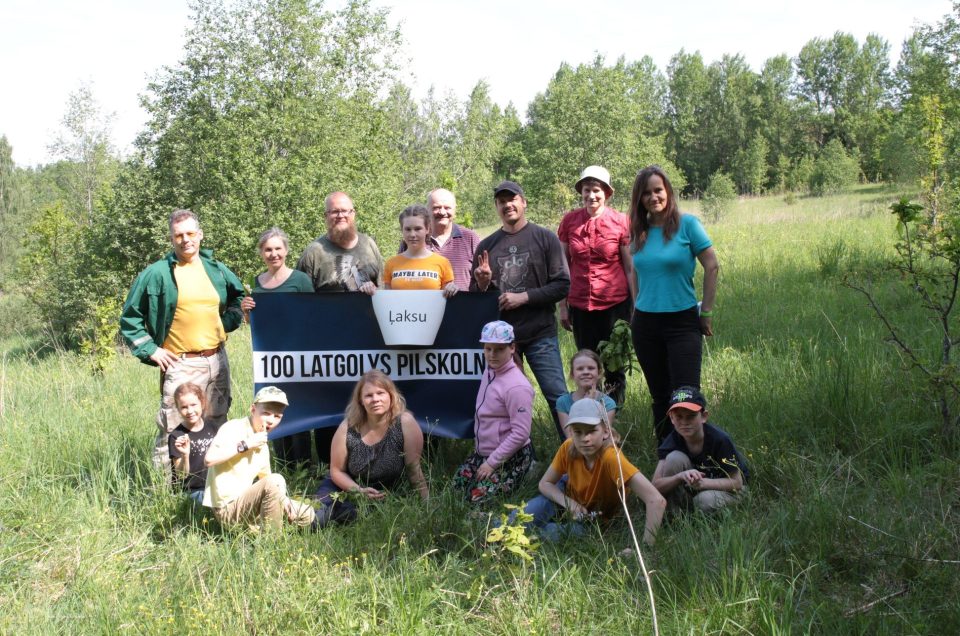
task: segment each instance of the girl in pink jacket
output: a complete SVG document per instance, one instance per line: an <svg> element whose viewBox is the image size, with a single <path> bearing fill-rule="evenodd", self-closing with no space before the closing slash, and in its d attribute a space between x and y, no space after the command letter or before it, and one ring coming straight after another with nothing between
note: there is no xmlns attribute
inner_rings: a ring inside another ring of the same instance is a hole
<svg viewBox="0 0 960 636"><path fill-rule="evenodd" d="M456 471L454 486L465 491L468 501L478 503L498 494L511 492L528 471L533 460L533 451L530 438L534 393L532 386L514 361L515 348L513 326L500 320L485 324L479 341L483 343L486 367L477 396L474 428L476 443L475 450Z"/></svg>

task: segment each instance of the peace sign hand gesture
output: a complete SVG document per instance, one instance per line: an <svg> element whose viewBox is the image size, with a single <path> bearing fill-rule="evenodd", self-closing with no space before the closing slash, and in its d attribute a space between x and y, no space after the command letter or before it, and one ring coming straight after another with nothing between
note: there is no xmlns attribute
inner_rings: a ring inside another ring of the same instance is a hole
<svg viewBox="0 0 960 636"><path fill-rule="evenodd" d="M478 265L474 271L474 276L481 291L486 291L491 282L492 276L492 270L489 263L489 256L488 251L484 250L478 257Z"/></svg>

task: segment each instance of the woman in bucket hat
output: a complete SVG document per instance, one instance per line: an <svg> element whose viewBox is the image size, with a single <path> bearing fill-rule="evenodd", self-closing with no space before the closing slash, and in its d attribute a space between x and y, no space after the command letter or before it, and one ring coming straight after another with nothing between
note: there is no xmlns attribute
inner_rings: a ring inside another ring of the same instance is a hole
<svg viewBox="0 0 960 636"><path fill-rule="evenodd" d="M486 367L479 389L476 404L474 433L476 441L475 451L458 467L454 479L454 486L465 491L469 502L478 503L496 495L509 493L529 471L534 455L530 437L534 394L532 386L515 362L514 329L509 323L499 320L488 323L483 327L480 341L483 345Z"/></svg>
<svg viewBox="0 0 960 636"><path fill-rule="evenodd" d="M584 169L574 187L582 198L583 206L566 213L558 227L558 236L569 265L571 284L567 299L560 304L560 318L562 326L573 333L577 348L597 351L600 342L609 339L614 325L618 319L629 320L636 292L629 249L630 230L628 217L606 204L614 193L609 173L604 167L593 165ZM626 378L623 371L605 371L605 390L619 405L623 402Z"/></svg>

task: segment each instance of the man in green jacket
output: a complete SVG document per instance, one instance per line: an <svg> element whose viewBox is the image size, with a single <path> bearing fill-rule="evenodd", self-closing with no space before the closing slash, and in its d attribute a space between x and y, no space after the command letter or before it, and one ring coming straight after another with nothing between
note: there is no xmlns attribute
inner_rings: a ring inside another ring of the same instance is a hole
<svg viewBox="0 0 960 636"><path fill-rule="evenodd" d="M120 320L121 333L133 354L146 364L159 367L161 372L161 403L156 422L159 429L154 454L154 463L169 473L170 467L167 435L181 422L173 397L174 390L183 382L193 382L205 391L207 402L204 421L217 427L226 420L231 400L229 366L224 345L227 333L239 327L243 320L240 303L245 291L238 277L219 261L214 260L210 251L199 249L204 235L193 211L180 209L171 214L169 225L173 251L164 258L151 264L139 274L127 296Z"/></svg>

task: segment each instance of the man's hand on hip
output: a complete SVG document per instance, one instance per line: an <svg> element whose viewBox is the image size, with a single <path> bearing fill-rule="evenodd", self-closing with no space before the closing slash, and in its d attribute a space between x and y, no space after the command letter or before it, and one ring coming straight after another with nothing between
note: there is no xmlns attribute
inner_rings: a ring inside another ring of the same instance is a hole
<svg viewBox="0 0 960 636"><path fill-rule="evenodd" d="M154 353L149 356L152 361L156 362L162 372L165 372L178 362L179 358L171 352L159 346Z"/></svg>

